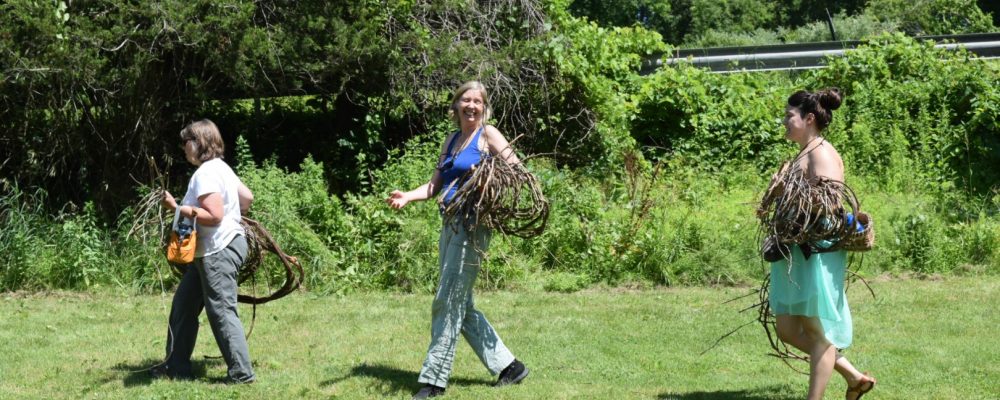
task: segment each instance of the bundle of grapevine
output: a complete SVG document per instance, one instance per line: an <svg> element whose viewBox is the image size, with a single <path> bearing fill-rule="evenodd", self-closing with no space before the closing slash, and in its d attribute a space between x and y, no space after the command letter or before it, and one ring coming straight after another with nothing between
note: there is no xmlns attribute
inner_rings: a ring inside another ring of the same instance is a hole
<svg viewBox="0 0 1000 400"><path fill-rule="evenodd" d="M537 237L545 230L549 212L549 204L542 192L540 181L526 169L523 163L509 163L501 157L488 157L458 180L460 184L452 200L443 211L447 219L458 218L470 232L480 226L509 235L525 238Z"/></svg>

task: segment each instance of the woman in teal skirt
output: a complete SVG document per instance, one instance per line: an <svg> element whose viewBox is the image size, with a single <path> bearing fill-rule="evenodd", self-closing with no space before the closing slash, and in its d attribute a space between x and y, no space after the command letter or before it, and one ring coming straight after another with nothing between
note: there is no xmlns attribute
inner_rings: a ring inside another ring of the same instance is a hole
<svg viewBox="0 0 1000 400"><path fill-rule="evenodd" d="M809 400L821 399L834 370L844 377L848 385L847 400L857 400L875 386L876 379L858 371L838 350L850 346L852 338L852 320L845 292L845 276L848 256L844 250L824 251L834 243L822 241L811 243L805 253L799 245L790 245L790 257L772 263L769 296L770 307L776 318L776 330L780 340L808 354L810 363ZM787 138L800 146L800 156L796 158L794 168L800 168L812 180L823 178L844 182L844 166L839 152L820 134L832 121L832 111L840 107L841 95L835 88L816 92L798 91L789 97L783 121Z"/></svg>

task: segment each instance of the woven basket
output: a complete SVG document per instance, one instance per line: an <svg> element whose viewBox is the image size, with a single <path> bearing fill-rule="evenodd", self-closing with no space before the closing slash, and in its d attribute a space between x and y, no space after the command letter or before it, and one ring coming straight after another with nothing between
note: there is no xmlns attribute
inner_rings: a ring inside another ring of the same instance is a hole
<svg viewBox="0 0 1000 400"><path fill-rule="evenodd" d="M872 219L870 215L860 211L856 216L856 221L862 224L864 228L861 232L852 233L848 238L840 242L839 248L849 251L863 252L871 250L874 246L875 236L874 228Z"/></svg>

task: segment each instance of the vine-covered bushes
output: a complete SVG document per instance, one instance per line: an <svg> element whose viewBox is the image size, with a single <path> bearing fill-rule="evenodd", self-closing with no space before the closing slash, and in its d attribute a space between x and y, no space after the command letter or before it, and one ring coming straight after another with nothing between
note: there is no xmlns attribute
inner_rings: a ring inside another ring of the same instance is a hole
<svg viewBox="0 0 1000 400"><path fill-rule="evenodd" d="M997 153L999 133L995 107L1000 91L1000 70L995 63L975 60L966 52L935 49L932 42L918 42L897 34L880 36L842 57L829 59L829 67L791 77L774 73L746 74L712 74L686 66L663 69L647 77L633 97L637 111L631 125L632 135L652 153L704 169L718 169L736 163L749 163L765 171L788 154L779 117L788 96L796 90L840 87L846 98L825 135L836 144L850 171L893 185L918 185L937 194L939 189L956 193L988 193L1000 180L992 166L1000 162Z"/></svg>
<svg viewBox="0 0 1000 400"><path fill-rule="evenodd" d="M812 86L836 86L844 89L847 101L839 116L841 122L832 133L832 137L846 143L841 152L857 171L894 182L910 184L916 182L946 192L986 194L996 186L1000 177L992 166L1000 162L1000 156L996 152L1000 135L993 108L1000 93L1000 68L994 63L973 60L968 53L935 49L931 42L918 43L897 34L873 39L870 45L849 53L845 58L831 60L830 67L806 77L804 84Z"/></svg>
<svg viewBox="0 0 1000 400"><path fill-rule="evenodd" d="M598 22L604 26L628 26L639 25L661 34L668 43L684 47L704 47L798 43L833 40L829 33L828 19L832 19L839 40L859 40L871 35L892 32L901 32L912 36L974 33L995 31L995 26L988 12L998 9L994 2L982 0L886 0L821 2L804 0L630 0L611 3L597 0L574 0L568 9L576 15Z"/></svg>
<svg viewBox="0 0 1000 400"><path fill-rule="evenodd" d="M430 291L435 285L440 214L432 201L393 211L383 201L392 189L409 190L429 179L443 139L454 128L444 115L450 90L462 80L479 77L492 85L497 127L511 139L527 132L514 146L524 153L553 153L528 163L542 180L553 209L547 232L532 241L495 236L479 284L489 288L526 287L570 291L594 285L746 284L758 279L761 271L752 205L770 172L797 149L784 139L780 120L787 96L796 90L838 86L846 97L826 135L845 158L849 181L877 222L878 248L865 257L869 273L998 273L1000 232L997 162L1000 132L1000 66L897 35L878 36L823 69L791 73L711 74L684 64L667 67L646 76L637 75L642 56L666 49L658 34L639 26L607 27L570 14L568 0L510 2L462 18L479 18L507 9L513 17L471 33L505 41L446 45L438 34L463 35L454 20L459 3L408 2L333 4L309 3L301 8L260 2L230 11L201 2L157 11L133 6L87 20L110 2L60 8L44 2L7 2L0 23L32 22L0 33L0 41L23 52L0 54L11 65L0 79L0 138L6 150L0 168L0 291L109 286L146 290L173 283L154 240L129 235L149 166L172 163L167 186L177 195L193 169L181 161L176 133L185 118L206 113L220 121L230 161L258 198L249 216L262 221L288 253L298 256L307 270L306 289L322 293L361 290ZM70 40L61 48L56 27L77 39L110 26L98 47ZM157 92L146 103L136 101L127 82L140 77ZM13 45L22 37L52 33L24 49ZM312 36L329 28L344 34L338 38ZM134 33L120 31L121 21L139 24ZM378 34L389 27L398 29L387 43ZM342 49L355 58L323 59ZM289 92L304 95L269 98L268 94ZM242 31L228 40L219 30ZM108 43L127 37L119 51ZM170 27L159 37L152 31L164 24ZM416 12L413 22L393 19ZM191 68L203 71L179 80ZM213 50L225 58L206 60ZM293 31L302 41L286 42ZM484 54L463 59L473 49Z"/></svg>

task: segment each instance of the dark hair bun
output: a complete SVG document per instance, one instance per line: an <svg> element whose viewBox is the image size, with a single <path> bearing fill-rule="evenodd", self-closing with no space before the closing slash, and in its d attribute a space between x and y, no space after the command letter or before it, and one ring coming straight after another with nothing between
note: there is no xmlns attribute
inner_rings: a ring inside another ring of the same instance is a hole
<svg viewBox="0 0 1000 400"><path fill-rule="evenodd" d="M829 88L816 92L817 100L824 109L831 111L838 109L842 102L842 97L839 88Z"/></svg>

